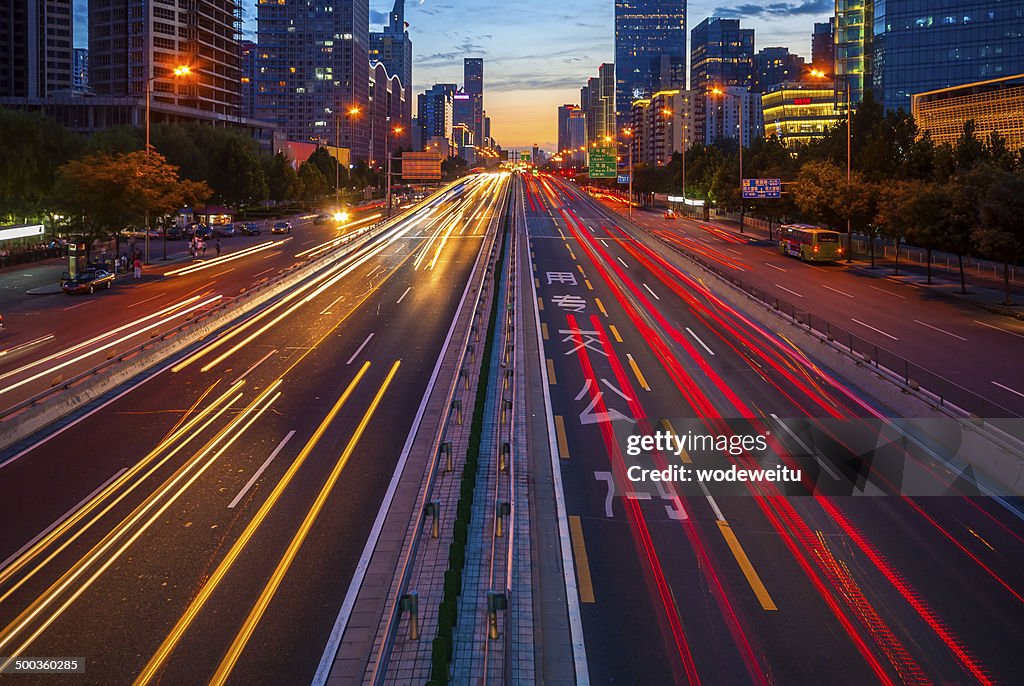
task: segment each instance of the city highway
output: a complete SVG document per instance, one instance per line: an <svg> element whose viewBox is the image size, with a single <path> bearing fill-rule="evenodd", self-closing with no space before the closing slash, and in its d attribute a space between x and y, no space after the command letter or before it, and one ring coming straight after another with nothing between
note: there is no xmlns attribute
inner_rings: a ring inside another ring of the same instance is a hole
<svg viewBox="0 0 1024 686"><path fill-rule="evenodd" d="M1024 322L994 314L966 302L956 302L931 292L928 287L876 276L893 273L890 268L877 268L874 275L867 267L850 270L840 263L809 264L778 253L777 244L758 237L741 235L710 222L685 219L666 220L660 212L635 211L634 220L674 246L709 261L718 268L853 335L911 361L1020 416L1024 415L1024 369L1017 359L1024 343ZM1001 416L996 408L985 416Z"/></svg>
<svg viewBox="0 0 1024 686"><path fill-rule="evenodd" d="M500 214L508 176L495 174L470 177L375 238L371 243L289 289L285 295L167 363L158 372L57 433L39 437L30 449L0 456L0 552L0 656L69 656L85 658L86 674L75 683L309 683L334 622L376 513L489 227ZM305 234L302 226L280 250L291 260ZM174 298L158 287L133 296ZM56 676L35 683L66 683Z"/></svg>
<svg viewBox="0 0 1024 686"><path fill-rule="evenodd" d="M112 289L71 296L61 293L46 295L6 294L0 306L7 322L0 340L0 409L7 408L145 342L150 337L171 330L192 317L278 275L282 271L316 257L340 237L382 220L380 209L355 214L348 222L315 224L311 214L292 217L293 234L271 234L268 225L260 236L239 236L221 239L222 255L216 258L214 241L209 241L206 253L195 260L164 263L155 257L163 252L159 241L151 241L152 264L144 268L142 281L133 279L131 273L118 275ZM186 244L182 241L172 241L167 245L171 254L182 251ZM142 250L141 241L135 247Z"/></svg>
<svg viewBox="0 0 1024 686"><path fill-rule="evenodd" d="M996 683L1013 681L1024 667L1024 598L1022 516L1019 501L965 496L976 491L949 471L935 453L887 428L892 411L864 396L853 383L814 366L788 342L730 307L668 250L624 227L618 216L566 182L545 175L527 178L524 193L554 438L561 470L590 683ZM701 468L788 468L802 472L798 482L744 484L631 482L632 468ZM645 450L638 457L627 454L631 438L663 429L679 434L761 435L769 446L765 451ZM737 255L699 241L737 263L758 260L779 267L779 284L810 288L802 266L752 246ZM910 342L913 324L854 299L829 313L857 317ZM825 272L820 281L843 291L856 276ZM914 316L929 323L942 303L924 303ZM964 337L982 348L994 340L964 329ZM984 378L1000 378L1013 362L990 360L1000 366ZM865 279L865 286L894 287L886 282Z"/></svg>

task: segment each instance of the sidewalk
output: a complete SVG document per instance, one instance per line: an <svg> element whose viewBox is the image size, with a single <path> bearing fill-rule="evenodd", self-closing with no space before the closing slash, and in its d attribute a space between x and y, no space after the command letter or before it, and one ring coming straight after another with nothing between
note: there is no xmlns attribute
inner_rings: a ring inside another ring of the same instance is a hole
<svg viewBox="0 0 1024 686"><path fill-rule="evenodd" d="M1002 288L992 287L989 280L983 286L976 283L978 277L967 274L967 294L961 293L958 273L951 275L944 271L932 269L932 283L928 285L924 265L900 263L899 274L895 274L895 265L890 259L883 260L876 256L876 266L872 269L869 258L858 255L849 263L842 261L843 266L865 276L883 279L920 288L938 296L957 302L966 303L986 310L993 313L1024 320L1024 295L1014 292L1014 305L1004 305L1005 293ZM768 230L746 224L744 234L739 232L738 221L716 218L703 223L749 238L768 240ZM634 212L634 220L645 218L645 212ZM692 221L704 221L687 217Z"/></svg>

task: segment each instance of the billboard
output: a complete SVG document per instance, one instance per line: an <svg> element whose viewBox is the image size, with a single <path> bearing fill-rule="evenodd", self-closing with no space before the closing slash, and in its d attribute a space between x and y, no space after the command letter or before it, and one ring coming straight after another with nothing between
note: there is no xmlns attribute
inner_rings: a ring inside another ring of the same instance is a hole
<svg viewBox="0 0 1024 686"><path fill-rule="evenodd" d="M403 152L402 157L402 180L415 180L428 181L441 179L441 156L435 152Z"/></svg>

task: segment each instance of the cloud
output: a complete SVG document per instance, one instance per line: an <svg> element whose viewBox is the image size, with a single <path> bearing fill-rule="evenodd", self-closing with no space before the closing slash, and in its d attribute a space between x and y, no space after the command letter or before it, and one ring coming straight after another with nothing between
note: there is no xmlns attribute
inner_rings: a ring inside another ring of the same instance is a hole
<svg viewBox="0 0 1024 686"><path fill-rule="evenodd" d="M765 18L790 17L800 15L819 15L823 13L831 13L834 7L834 0L805 0L799 3L783 2L772 2L761 4L743 4L731 7L717 7L714 11L713 16L732 18L751 18L756 17Z"/></svg>
<svg viewBox="0 0 1024 686"><path fill-rule="evenodd" d="M389 13L375 10L370 10L370 25L384 25L388 23L389 19Z"/></svg>

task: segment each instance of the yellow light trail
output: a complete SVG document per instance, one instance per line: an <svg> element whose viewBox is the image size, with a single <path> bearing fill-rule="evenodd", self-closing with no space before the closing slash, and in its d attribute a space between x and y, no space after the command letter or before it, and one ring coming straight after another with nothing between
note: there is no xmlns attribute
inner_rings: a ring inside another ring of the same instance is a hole
<svg viewBox="0 0 1024 686"><path fill-rule="evenodd" d="M219 686L225 682L286 574L340 476L399 368L401 361L396 360L348 443L288 547L263 591L231 645L210 682L211 686Z"/></svg>
<svg viewBox="0 0 1024 686"><path fill-rule="evenodd" d="M70 569L0 634L0 651L55 601L61 593L74 586L74 592L55 610L15 649L10 652L6 662L0 664L0 673L22 653L72 604L144 533L189 489L202 475L282 394L276 393L257 413L252 412L281 384L279 379L262 393L197 454L168 481L116 527L81 560ZM85 580L75 586L77 579L137 523L143 519L161 497L171 493L177 486L177 491L160 507ZM192 466L197 465L215 448L220 441L241 425L240 429L203 465L179 488L177 483L185 477Z"/></svg>
<svg viewBox="0 0 1024 686"><path fill-rule="evenodd" d="M138 686L152 681L191 623L208 600L241 552L310 454L345 403L349 398L370 367L370 362L366 361L315 431L291 465L213 573L209 578L133 683Z"/></svg>

